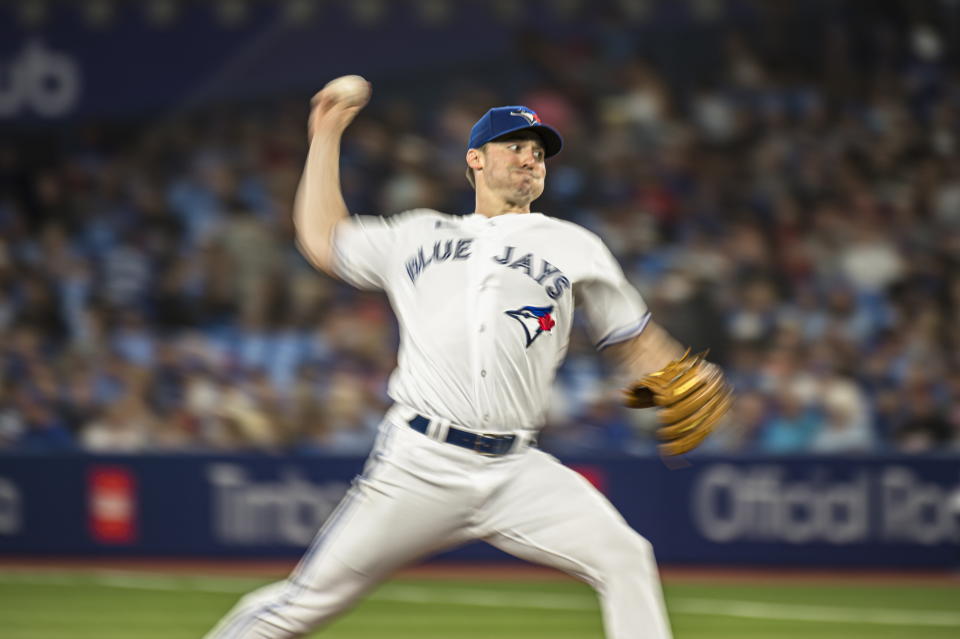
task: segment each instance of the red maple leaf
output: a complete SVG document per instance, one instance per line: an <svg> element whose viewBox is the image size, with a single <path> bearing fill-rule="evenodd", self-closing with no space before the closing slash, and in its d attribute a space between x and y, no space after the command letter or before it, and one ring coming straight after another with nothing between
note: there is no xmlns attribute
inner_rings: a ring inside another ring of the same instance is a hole
<svg viewBox="0 0 960 639"><path fill-rule="evenodd" d="M555 324L555 322L549 314L542 315L538 319L540 328L544 331L550 331Z"/></svg>

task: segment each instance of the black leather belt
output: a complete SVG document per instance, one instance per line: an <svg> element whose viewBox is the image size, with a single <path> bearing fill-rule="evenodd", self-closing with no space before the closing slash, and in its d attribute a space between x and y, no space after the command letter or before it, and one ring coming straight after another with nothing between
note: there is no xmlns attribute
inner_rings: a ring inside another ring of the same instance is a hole
<svg viewBox="0 0 960 639"><path fill-rule="evenodd" d="M486 455L493 456L501 456L509 453L517 439L517 435L483 435L449 427L444 441L448 443ZM426 435L430 420L420 415L416 415L408 423L411 428Z"/></svg>

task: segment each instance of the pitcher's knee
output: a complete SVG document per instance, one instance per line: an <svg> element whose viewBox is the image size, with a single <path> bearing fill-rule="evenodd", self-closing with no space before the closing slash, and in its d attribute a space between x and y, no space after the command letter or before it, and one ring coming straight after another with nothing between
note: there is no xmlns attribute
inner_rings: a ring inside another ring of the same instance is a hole
<svg viewBox="0 0 960 639"><path fill-rule="evenodd" d="M627 534L620 535L609 543L603 545L602 558L599 564L600 572L605 575L644 572L655 570L655 562L652 544L645 538L631 530Z"/></svg>

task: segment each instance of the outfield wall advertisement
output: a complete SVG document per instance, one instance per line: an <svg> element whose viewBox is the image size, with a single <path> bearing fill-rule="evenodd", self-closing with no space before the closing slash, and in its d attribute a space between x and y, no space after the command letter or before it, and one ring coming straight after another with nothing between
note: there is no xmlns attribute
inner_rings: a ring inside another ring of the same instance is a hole
<svg viewBox="0 0 960 639"><path fill-rule="evenodd" d="M658 460L631 458L566 460L612 499L630 523L653 542L660 561L671 563L915 567L960 567L960 462L949 458L819 459L699 458L686 468L671 470ZM363 459L304 457L86 457L0 456L0 553L7 555L111 555L120 556L293 557L300 553L333 510L362 466ZM477 543L444 556L462 560L503 558L496 550Z"/></svg>
<svg viewBox="0 0 960 639"><path fill-rule="evenodd" d="M136 3L111 3L117 10L112 20L101 28L89 25L79 2L76 7L53 7L47 20L33 28L21 25L13 10L0 3L0 126L10 122L44 124L78 118L167 114L227 100L247 100L279 94L309 96L330 77L359 71L368 77L386 76L461 65L465 70L475 63L509 55L510 34L491 12L476 6L460 6L443 29L432 28L407 9L395 10L386 2L383 15L367 24L352 14L349 1L325 8L318 18L296 25L285 18L282 3L249 3L249 15L241 22L227 26L218 20L214 3L183 3L178 17L163 25L152 23ZM483 47L463 47L463 41L479 31L486 34ZM357 46L357 42L369 42L376 46Z"/></svg>

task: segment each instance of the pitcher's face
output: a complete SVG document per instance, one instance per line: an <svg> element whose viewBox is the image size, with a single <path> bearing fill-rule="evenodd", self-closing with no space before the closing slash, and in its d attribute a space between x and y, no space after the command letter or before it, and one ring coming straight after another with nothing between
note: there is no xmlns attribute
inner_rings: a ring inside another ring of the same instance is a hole
<svg viewBox="0 0 960 639"><path fill-rule="evenodd" d="M543 192L546 172L545 161L545 150L538 134L528 131L520 131L502 137L488 143L481 149L483 173L482 180L478 180L482 185L506 201L527 204L538 198Z"/></svg>

